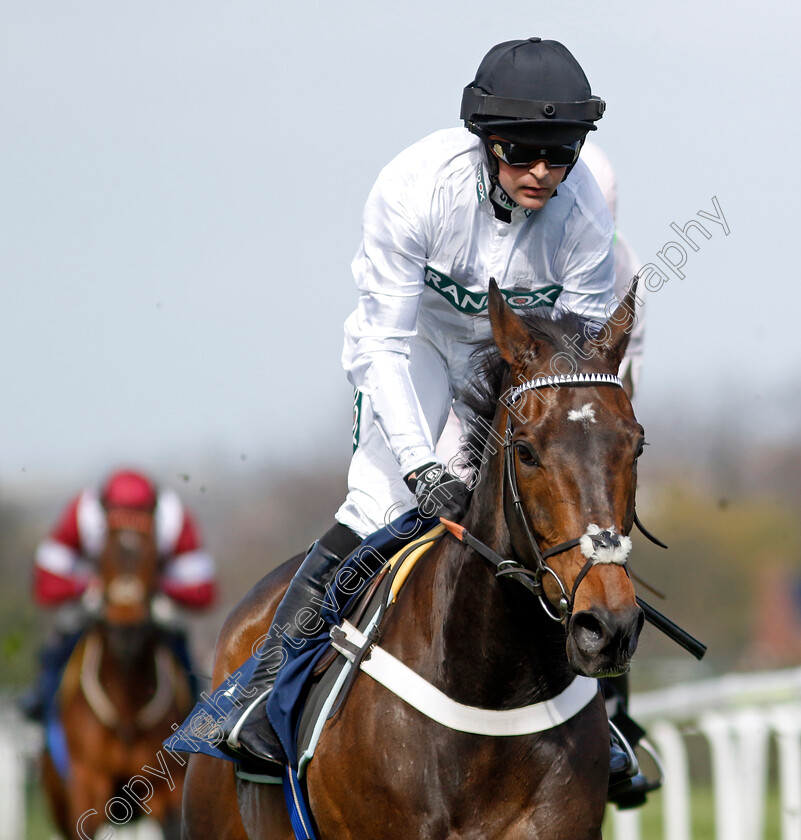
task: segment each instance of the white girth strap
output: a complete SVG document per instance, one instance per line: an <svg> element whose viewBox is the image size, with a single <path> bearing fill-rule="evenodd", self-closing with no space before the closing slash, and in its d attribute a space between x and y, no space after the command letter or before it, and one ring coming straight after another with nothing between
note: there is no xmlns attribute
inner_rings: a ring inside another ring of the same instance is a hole
<svg viewBox="0 0 801 840"><path fill-rule="evenodd" d="M431 719L451 729L474 734L490 736L515 736L541 732L560 725L576 715L596 697L598 692L597 680L579 676L560 694L550 700L510 710L490 710L468 706L454 701L387 652L376 646L371 646L369 655L361 661L360 668L390 691ZM332 645L351 662L356 658L351 646L362 648L369 640L357 629L346 620L339 629L344 632L349 645L332 641Z"/></svg>

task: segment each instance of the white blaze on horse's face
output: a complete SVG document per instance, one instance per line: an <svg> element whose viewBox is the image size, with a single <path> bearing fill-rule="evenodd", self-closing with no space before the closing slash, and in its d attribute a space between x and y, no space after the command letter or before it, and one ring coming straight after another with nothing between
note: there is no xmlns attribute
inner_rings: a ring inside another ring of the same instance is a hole
<svg viewBox="0 0 801 840"><path fill-rule="evenodd" d="M128 574L117 574L107 587L107 599L110 604L118 606L133 606L143 604L147 595L144 583L134 575Z"/></svg>
<svg viewBox="0 0 801 840"><path fill-rule="evenodd" d="M585 429L588 429L590 423L596 423L595 412L592 406L594 404L587 402L579 410L570 410L567 415L568 421L581 422Z"/></svg>

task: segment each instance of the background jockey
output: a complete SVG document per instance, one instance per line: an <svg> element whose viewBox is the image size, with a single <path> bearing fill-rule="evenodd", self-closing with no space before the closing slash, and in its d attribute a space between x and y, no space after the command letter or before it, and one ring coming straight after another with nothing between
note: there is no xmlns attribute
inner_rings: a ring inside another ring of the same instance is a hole
<svg viewBox="0 0 801 840"><path fill-rule="evenodd" d="M494 277L512 307L569 310L588 320L604 322L614 309L614 223L597 183L579 156L584 139L604 113L605 103L592 93L588 80L574 56L559 42L533 38L499 43L488 52L462 96L462 126L436 132L403 151L380 172L364 209L362 243L351 265L358 293L358 307L346 321L343 365L356 393L353 456L348 476L349 494L336 515L337 523L310 550L277 610L273 626L283 630L285 659L303 645L304 631L295 620L300 615L308 628L341 561L365 537L416 506L425 515L459 520L469 501L469 489L434 451L452 405L464 424L471 419L460 398L473 378L472 355L478 342L491 336L486 311L489 280ZM267 720L276 669L274 658L261 660L250 683L252 703L223 721L227 749L247 759L282 764L283 750ZM634 764L613 744L613 770L624 777L634 772Z"/></svg>
<svg viewBox="0 0 801 840"><path fill-rule="evenodd" d="M196 694L196 686L185 633L180 624L175 605L192 610L201 610L212 606L216 596L216 573L213 559L203 546L195 520L173 490L157 488L149 478L136 471L120 470L110 475L101 488L88 487L69 502L50 534L37 547L34 560L33 593L37 604L47 608L57 608L54 632L40 653L41 669L38 681L22 698L22 710L32 719L41 720L58 687L61 672L87 623L100 606L97 573L97 562L105 541L105 510L113 508L153 510L157 545L165 564L159 592L152 604L153 619L161 625L177 657L186 670Z"/></svg>

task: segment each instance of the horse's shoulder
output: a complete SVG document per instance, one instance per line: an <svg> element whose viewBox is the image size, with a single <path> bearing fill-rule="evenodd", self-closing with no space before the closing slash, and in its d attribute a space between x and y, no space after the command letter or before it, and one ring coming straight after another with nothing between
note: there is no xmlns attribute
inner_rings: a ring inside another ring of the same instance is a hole
<svg viewBox="0 0 801 840"><path fill-rule="evenodd" d="M240 600L231 610L225 620L218 635L215 652L213 675L213 686L220 685L227 673L231 673L250 657L255 642L269 630L271 619L293 576L302 562L304 554L298 554L281 564L261 578Z"/></svg>

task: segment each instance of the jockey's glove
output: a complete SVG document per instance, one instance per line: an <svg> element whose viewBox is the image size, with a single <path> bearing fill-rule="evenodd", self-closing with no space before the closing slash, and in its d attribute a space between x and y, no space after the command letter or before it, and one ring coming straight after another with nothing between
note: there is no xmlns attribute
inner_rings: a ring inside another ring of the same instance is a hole
<svg viewBox="0 0 801 840"><path fill-rule="evenodd" d="M466 511L470 496L470 491L466 484L452 474L440 463L429 463L417 469L405 477L404 481L416 498L420 513L427 517L443 517L450 520L459 520Z"/></svg>

